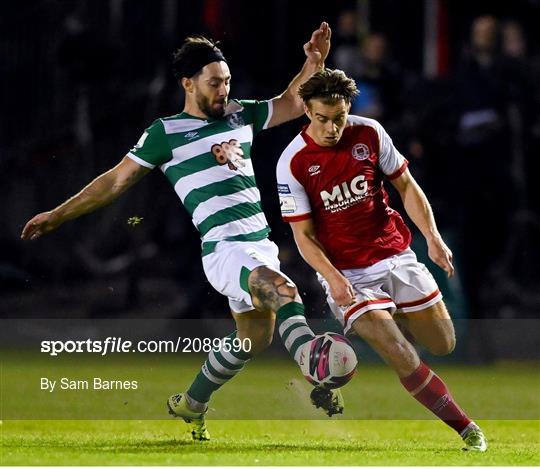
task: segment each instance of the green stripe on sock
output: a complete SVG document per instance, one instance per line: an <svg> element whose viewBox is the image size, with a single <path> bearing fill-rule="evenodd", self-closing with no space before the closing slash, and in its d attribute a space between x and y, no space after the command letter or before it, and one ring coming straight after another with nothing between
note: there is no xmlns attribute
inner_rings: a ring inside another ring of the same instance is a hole
<svg viewBox="0 0 540 469"><path fill-rule="evenodd" d="M245 364L237 364L237 365L229 363L221 354L221 353L216 351L215 353L214 351L214 355L216 359L223 367L228 369L232 371L237 371L241 369L244 365Z"/></svg>
<svg viewBox="0 0 540 469"><path fill-rule="evenodd" d="M215 383L205 376L201 369L197 375L187 392L193 399L199 402L204 403L208 402L213 392L214 392L227 382L220 384ZM218 372L210 365L209 360L205 360L205 364L209 373L218 378L225 380L229 380L236 375L224 375ZM243 365L243 364L238 365L226 364L220 360L226 360L217 352L213 352L219 362L225 367L229 369L233 367L238 367L238 373ZM248 353L243 351L239 352L233 352L231 349L231 354L237 358L244 361L248 360L252 356ZM225 337L230 344L232 340L237 337L237 331L234 332Z"/></svg>
<svg viewBox="0 0 540 469"><path fill-rule="evenodd" d="M214 377L225 380L229 380L233 375L226 375L219 372L210 364L209 360L207 360L206 363L208 370Z"/></svg>
<svg viewBox="0 0 540 469"><path fill-rule="evenodd" d="M300 327L305 326L307 325L305 321L299 321L292 324L285 330L281 336L283 342L287 342L286 341L288 337L293 331L294 330Z"/></svg>
<svg viewBox="0 0 540 469"><path fill-rule="evenodd" d="M279 325L288 318L296 315L300 315L305 316L305 306L301 303L295 302L288 303L277 310L276 317Z"/></svg>
<svg viewBox="0 0 540 469"><path fill-rule="evenodd" d="M251 358L252 356L250 353L243 350L237 351L233 349L229 351L234 357L245 361Z"/></svg>
<svg viewBox="0 0 540 469"><path fill-rule="evenodd" d="M297 338L291 345L290 350L289 348L289 353L294 357L295 354L298 348L305 343L309 341L314 337L308 334L306 334Z"/></svg>
<svg viewBox="0 0 540 469"><path fill-rule="evenodd" d="M222 386L211 381L200 371L191 385L187 392L192 398L199 402L204 403L208 402L212 393Z"/></svg>
<svg viewBox="0 0 540 469"><path fill-rule="evenodd" d="M238 351L234 350L237 348L237 344L235 344L235 348L230 348L232 349L228 352L236 358L240 360L246 361L252 358L251 352L247 352L243 350ZM234 332L227 336L225 337L230 340L227 342L232 345L233 343L233 339L237 338L237 331L235 330ZM240 365L238 366L242 366L244 365Z"/></svg>

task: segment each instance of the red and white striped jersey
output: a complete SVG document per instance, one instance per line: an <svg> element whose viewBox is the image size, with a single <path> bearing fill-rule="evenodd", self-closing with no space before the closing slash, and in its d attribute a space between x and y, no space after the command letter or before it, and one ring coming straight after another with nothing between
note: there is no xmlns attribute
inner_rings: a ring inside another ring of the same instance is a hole
<svg viewBox="0 0 540 469"><path fill-rule="evenodd" d="M284 149L277 166L277 178L282 216L287 223L313 218L317 239L322 243L331 262L337 269L348 269L366 267L402 251L410 245L411 234L398 212L388 206L388 195L383 186L384 178L391 179L398 177L406 170L408 162L394 146L391 139L381 125L373 119L350 115L342 136L334 147L320 147L307 134L305 129Z"/></svg>

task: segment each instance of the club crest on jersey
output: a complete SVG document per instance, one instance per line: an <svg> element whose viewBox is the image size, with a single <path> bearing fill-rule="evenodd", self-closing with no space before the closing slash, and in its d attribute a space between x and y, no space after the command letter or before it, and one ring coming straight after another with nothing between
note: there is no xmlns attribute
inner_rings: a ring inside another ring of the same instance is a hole
<svg viewBox="0 0 540 469"><path fill-rule="evenodd" d="M308 170L309 175L312 176L316 175L320 173L320 165L313 165L309 167Z"/></svg>
<svg viewBox="0 0 540 469"><path fill-rule="evenodd" d="M240 144L237 139L232 139L227 142L223 142L220 144L215 144L211 146L211 151L219 165L228 165L229 169L236 170L246 165L243 156L244 154Z"/></svg>
<svg viewBox="0 0 540 469"><path fill-rule="evenodd" d="M354 145L351 152L353 157L358 160L361 161L366 159L370 156L370 152L369 148L366 144L362 143L359 143Z"/></svg>
<svg viewBox="0 0 540 469"><path fill-rule="evenodd" d="M237 129L242 127L246 124L245 123L243 119L239 114L235 113L227 117L227 125L233 129Z"/></svg>

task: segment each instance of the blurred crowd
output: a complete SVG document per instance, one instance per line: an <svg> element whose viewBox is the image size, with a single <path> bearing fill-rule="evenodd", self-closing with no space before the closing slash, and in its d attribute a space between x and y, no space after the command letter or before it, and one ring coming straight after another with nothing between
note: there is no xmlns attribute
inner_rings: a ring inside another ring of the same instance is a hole
<svg viewBox="0 0 540 469"><path fill-rule="evenodd" d="M224 300L212 290L202 275L196 230L158 170L112 206L70 224L37 242L24 244L18 239L23 223L35 213L52 208L117 161L129 150L153 119L181 111L182 96L170 74L168 59L174 46L179 46L177 31L205 32L186 15L179 14L174 2L162 2L169 10L142 8L110 9L107 22L98 22L99 13L79 1L68 12L57 2L41 2L30 34L23 29L9 28L3 46L19 45L21 50L10 50L2 69L5 110L0 120L4 132L0 139L1 193L5 211L0 243L0 312L5 315L35 314L37 292L61 288L79 292L80 285L96 284L93 295L101 298L87 315L106 315L138 309L148 295L153 299L149 314L161 313L179 317L227 316ZM454 252L469 317L532 317L539 310L540 298L537 292L539 251L535 243L540 235L539 207L532 176L537 173L540 142L540 52L519 20L483 15L473 18L467 38L459 38L458 50L447 74L427 77L420 68L401 63L386 32L369 28L354 8L336 11L330 66L340 68L355 79L361 92L350 112L380 120L411 164L411 171L429 196L442 232ZM254 146L254 162L274 240L281 246L284 269L297 281L316 314L324 307L322 292L294 249L288 227L281 222L275 192L274 165L278 155L306 121L301 120L261 134ZM250 62L242 61L241 50L254 47L239 33L225 38L224 51L230 58L233 76L232 97L267 98L282 90L302 62L299 55L292 58L293 66L277 85L260 79L261 73L251 73ZM140 216L143 222L133 227L125 222L131 216ZM212 33L212 18L207 18L206 31ZM37 11L21 12L21 17L35 15Z"/></svg>
<svg viewBox="0 0 540 469"><path fill-rule="evenodd" d="M502 313L501 304L520 304L519 312L507 310L505 314L536 314L538 298L532 287L539 278L533 267L540 257L535 242L539 235L539 213L532 177L537 172L540 137L540 56L530 48L525 30L518 21L483 14L472 21L469 35L448 75L426 79L422 74L403 70L392 52L392 46L382 32L363 33L361 20L354 10L342 12L338 19L333 59L335 66L354 76L361 93L352 106L351 112L381 120L398 146L411 161L412 171L428 194L443 232L448 234L455 253L463 289L469 304L469 315L473 317L495 317Z"/></svg>

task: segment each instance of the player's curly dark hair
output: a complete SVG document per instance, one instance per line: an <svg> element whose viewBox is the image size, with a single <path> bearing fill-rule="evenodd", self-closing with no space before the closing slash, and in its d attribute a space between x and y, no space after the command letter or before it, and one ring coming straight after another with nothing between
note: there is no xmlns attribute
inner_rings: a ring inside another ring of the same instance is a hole
<svg viewBox="0 0 540 469"><path fill-rule="evenodd" d="M359 93L354 80L348 77L343 71L336 69L325 69L314 74L304 83L299 87L299 95L307 105L311 99L319 99L325 104L334 104L342 99L349 104Z"/></svg>
<svg viewBox="0 0 540 469"><path fill-rule="evenodd" d="M191 36L186 38L182 46L173 53L172 68L173 73L176 78L180 79L185 76L186 70L192 69L193 63L198 61L201 56L213 56L219 60L225 60L222 52L219 47L220 43L199 35L200 36Z"/></svg>

